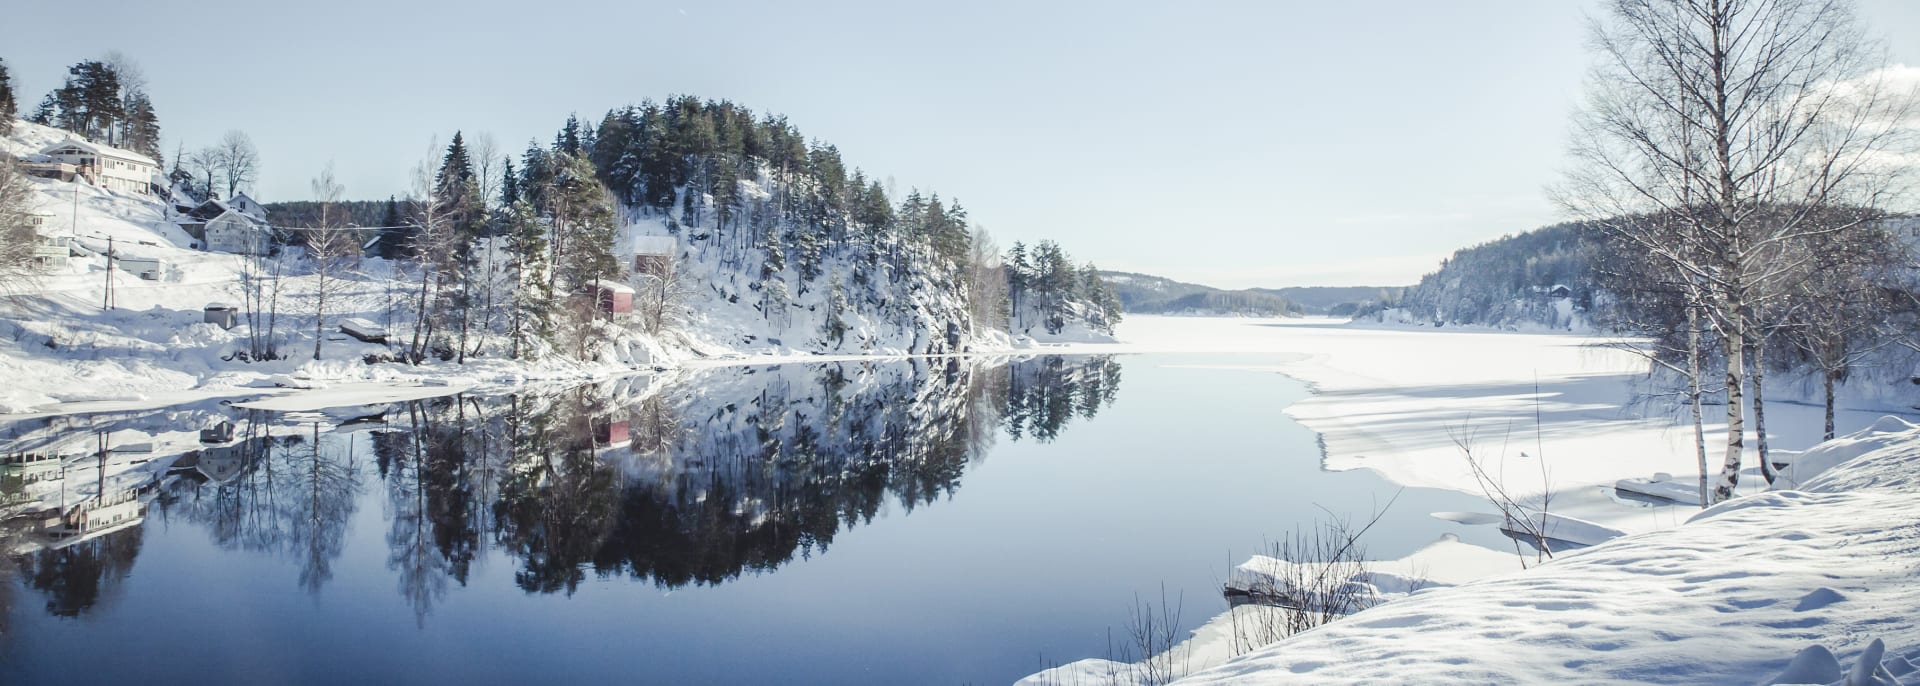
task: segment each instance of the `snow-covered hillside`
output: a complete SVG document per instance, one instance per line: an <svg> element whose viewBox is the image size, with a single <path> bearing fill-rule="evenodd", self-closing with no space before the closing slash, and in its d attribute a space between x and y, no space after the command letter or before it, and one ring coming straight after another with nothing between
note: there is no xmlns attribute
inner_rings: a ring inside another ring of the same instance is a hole
<svg viewBox="0 0 1920 686"><path fill-rule="evenodd" d="M726 203L684 184L666 207L637 202L621 206L613 249L621 278L664 313L657 329L634 320L592 322L594 344L560 351L547 344L510 360L503 333L477 332L469 354L405 365L390 346L347 338L337 327L343 317L370 321L400 340L409 334L419 268L410 262L355 255L326 292L325 322L316 319L322 283L304 249L290 246L267 258L204 251L176 222L178 209L153 197L44 178L30 178L30 207L51 250L73 254L66 262L40 273L0 307L0 331L15 343L0 348L0 372L21 381L0 390L0 412L100 409L78 403L152 404L291 387L444 384L454 387L537 378L589 378L702 358L772 355L903 355L1006 351L1043 342L1112 340L1071 295L1057 303L1065 318L1058 327L1026 327L1010 335L991 309L970 301L967 278L948 233L968 237L963 212L914 195L901 205L903 228L891 233L855 223L850 214L811 214L805 226L788 217L807 192L807 176L779 172L764 161L745 164ZM25 157L69 136L61 130L21 121L4 141L6 153ZM244 306L250 296L260 317L227 329L204 321L208 305ZM636 248L671 246L669 283L638 269ZM496 259L504 240L481 238L473 249L496 282L508 278ZM257 352L264 337L280 357L263 359ZM269 283L248 275L280 274ZM565 311L564 302L534 306ZM893 212L877 194L882 215Z"/></svg>
<svg viewBox="0 0 1920 686"><path fill-rule="evenodd" d="M328 308L328 327L316 332L310 301L315 285L298 250L283 251L279 259L286 272L277 303L276 341L286 358L248 363L238 359L250 326L244 321L230 330L205 322L204 307L217 304L231 306L240 302L242 273L260 265L248 257L195 250L195 240L173 222L168 205L151 196L113 191L84 183L30 177L29 212L41 219L40 234L51 241L64 241L71 252L66 264L49 267L16 288L0 306L0 334L12 343L0 347L0 372L13 381L0 390L0 412L22 412L93 401L151 404L294 385L308 387L354 382L407 383L451 374L472 379L509 381L527 377L585 377L671 360L674 353L636 335L611 341L601 359L582 363L558 358L531 364L489 359L457 369L364 363L389 356L386 347L341 336L333 326L341 316L382 320L394 296L388 283L401 267L376 258L364 259ZM68 135L56 129L16 120L13 135L4 139L9 153L27 154ZM314 336L326 337L323 360L313 360ZM142 260L157 261L151 279L140 276ZM116 267L109 270L109 249Z"/></svg>

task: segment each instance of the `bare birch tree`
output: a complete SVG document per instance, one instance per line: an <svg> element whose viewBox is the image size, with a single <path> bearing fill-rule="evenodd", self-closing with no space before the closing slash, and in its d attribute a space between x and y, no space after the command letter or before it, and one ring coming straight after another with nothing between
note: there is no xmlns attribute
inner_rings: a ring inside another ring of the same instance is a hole
<svg viewBox="0 0 1920 686"><path fill-rule="evenodd" d="M346 282L340 278L340 271L347 268L347 261L358 252L357 238L354 231L346 227L346 214L338 206L344 194L344 187L335 180L333 166L330 161L320 175L311 181L311 188L319 209L315 225L308 230L306 240L315 275L315 285L312 294L315 324L314 360L321 360L323 343L326 337L326 320L330 296L336 296Z"/></svg>
<svg viewBox="0 0 1920 686"><path fill-rule="evenodd" d="M1803 255L1795 250L1809 238L1858 229L1858 221L1828 222L1823 211L1840 206L1874 208L1885 201L1891 176L1885 153L1897 143L1897 122L1911 99L1892 92L1874 70L1885 62L1855 26L1850 4L1844 0L1608 0L1592 31L1600 62L1590 83L1588 101L1577 119L1572 153L1577 164L1559 198L1571 212L1604 228L1611 237L1670 271L1718 337L1725 379L1727 443L1712 501L1729 499L1738 485L1745 435L1746 350L1759 301L1785 291L1779 285Z"/></svg>
<svg viewBox="0 0 1920 686"><path fill-rule="evenodd" d="M40 240L33 223L33 195L30 183L12 160L0 161L0 293L17 294L33 283L39 272L35 259L34 251Z"/></svg>
<svg viewBox="0 0 1920 686"><path fill-rule="evenodd" d="M970 237L967 278L969 305L973 334L977 335L983 330L1008 330L1010 313L1009 288L1006 271L1002 263L998 246L983 226L976 225Z"/></svg>
<svg viewBox="0 0 1920 686"><path fill-rule="evenodd" d="M410 250L420 274L415 297L415 321L408 349L408 360L416 365L423 362L433 344L440 313L430 306L440 300L440 291L445 284L447 267L461 248L458 234L451 219L446 213L435 176L436 166L434 161L440 147L436 139L430 144L428 154L414 170L414 195L410 203L416 210L414 221L417 227Z"/></svg>

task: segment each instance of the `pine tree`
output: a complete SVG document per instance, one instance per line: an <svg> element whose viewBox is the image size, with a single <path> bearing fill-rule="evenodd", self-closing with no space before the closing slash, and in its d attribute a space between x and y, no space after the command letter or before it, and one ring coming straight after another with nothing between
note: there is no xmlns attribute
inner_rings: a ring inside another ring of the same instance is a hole
<svg viewBox="0 0 1920 686"><path fill-rule="evenodd" d="M551 301L545 290L549 272L547 231L533 207L522 199L508 205L504 215L503 233L512 276L513 304L509 316L510 356L520 360L529 353L533 340L551 340L552 324L549 314Z"/></svg>
<svg viewBox="0 0 1920 686"><path fill-rule="evenodd" d="M613 279L619 276L620 266L611 253L615 228L613 209L592 165L585 157L560 153L553 158L553 171L548 186L541 194L545 200L544 214L551 221L553 270L549 278L549 292L557 298L560 294L556 283L563 283L570 289L579 290L600 279Z"/></svg>
<svg viewBox="0 0 1920 686"><path fill-rule="evenodd" d="M114 144L117 125L125 115L118 73L112 67L101 61L87 60L70 67L66 82L50 96L58 109L52 116L60 127L90 140L103 140L110 145Z"/></svg>
<svg viewBox="0 0 1920 686"><path fill-rule="evenodd" d="M398 259L407 255L417 233L417 229L404 220L397 199L390 195L381 223L380 236L377 253L388 260Z"/></svg>
<svg viewBox="0 0 1920 686"><path fill-rule="evenodd" d="M44 126L55 126L55 119L58 109L58 103L54 93L48 93L27 120L33 123Z"/></svg>
<svg viewBox="0 0 1920 686"><path fill-rule="evenodd" d="M577 156L582 154L583 150L581 125L576 115L570 115L562 129L556 136L553 146L554 152Z"/></svg>
<svg viewBox="0 0 1920 686"><path fill-rule="evenodd" d="M483 198L478 197L476 178L461 133L456 131L435 177L436 195L442 203L441 212L461 236L469 241L479 236L484 219L485 203Z"/></svg>
<svg viewBox="0 0 1920 686"><path fill-rule="evenodd" d="M456 338L453 347L460 362L465 362L472 328L474 306L481 300L476 295L475 252L485 227L485 202L480 193L462 133L457 130L433 179L435 212L451 233L444 246L438 247L428 266L441 274L438 278L440 301L435 309L450 317L449 334Z"/></svg>
<svg viewBox="0 0 1920 686"><path fill-rule="evenodd" d="M527 149L523 154L519 180L515 185L519 196L536 208L542 208L546 205L545 194L552 181L551 158L553 154L533 141L530 141Z"/></svg>
<svg viewBox="0 0 1920 686"><path fill-rule="evenodd" d="M514 167L513 159L509 156L503 159L503 169L501 183L501 207L510 207L521 201L519 186L519 177Z"/></svg>
<svg viewBox="0 0 1920 686"><path fill-rule="evenodd" d="M18 113L18 107L15 93L8 70L3 59L0 59L0 135L5 135L11 133L14 119Z"/></svg>
<svg viewBox="0 0 1920 686"><path fill-rule="evenodd" d="M164 164L164 158L159 148L161 136L161 129L150 99L143 92L135 91L126 96L124 108L124 118L120 124L120 146L153 158L158 163Z"/></svg>

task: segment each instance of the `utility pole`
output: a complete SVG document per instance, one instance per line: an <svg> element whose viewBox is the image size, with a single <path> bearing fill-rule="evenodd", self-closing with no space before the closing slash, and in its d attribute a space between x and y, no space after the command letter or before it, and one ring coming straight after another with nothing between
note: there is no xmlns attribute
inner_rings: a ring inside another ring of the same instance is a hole
<svg viewBox="0 0 1920 686"><path fill-rule="evenodd" d="M106 265L105 274L105 292L103 298L103 310L113 310L113 284L114 254L113 237L108 236L108 248L105 261Z"/></svg>

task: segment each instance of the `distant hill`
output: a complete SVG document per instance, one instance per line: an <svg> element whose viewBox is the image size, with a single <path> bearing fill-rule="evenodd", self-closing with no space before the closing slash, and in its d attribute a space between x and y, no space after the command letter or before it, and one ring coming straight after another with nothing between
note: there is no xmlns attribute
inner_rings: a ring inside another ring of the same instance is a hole
<svg viewBox="0 0 1920 686"><path fill-rule="evenodd" d="M1238 314L1254 316L1346 315L1374 302L1397 300L1404 287L1296 287L1272 289L1262 288L1230 290L1183 282L1159 276L1128 272L1106 271L1101 276L1118 291L1124 312L1147 314Z"/></svg>
<svg viewBox="0 0 1920 686"><path fill-rule="evenodd" d="M1258 288L1250 290L1277 295L1286 299L1308 314L1317 314L1348 317L1369 304L1398 301L1408 288L1400 286L1388 287L1362 286L1341 287L1319 286L1291 287L1272 289Z"/></svg>
<svg viewBox="0 0 1920 686"><path fill-rule="evenodd" d="M1302 313L1285 298L1274 294L1247 290L1231 291L1176 281L1162 277L1136 273L1105 271L1101 276L1119 295L1123 311L1129 313L1154 314L1237 314L1249 316L1296 316Z"/></svg>
<svg viewBox="0 0 1920 686"><path fill-rule="evenodd" d="M1597 261L1605 257L1598 231L1579 224L1565 223L1511 235L1458 250L1390 306L1394 309L1380 313L1381 318L1440 324L1465 324L1501 327L1536 326L1563 330L1593 322L1595 304L1604 304L1607 298L1597 298Z"/></svg>

